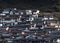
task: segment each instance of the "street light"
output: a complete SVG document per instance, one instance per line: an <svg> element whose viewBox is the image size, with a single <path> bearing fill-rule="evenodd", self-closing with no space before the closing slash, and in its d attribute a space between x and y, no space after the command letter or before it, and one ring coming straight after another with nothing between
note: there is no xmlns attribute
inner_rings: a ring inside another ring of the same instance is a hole
<svg viewBox="0 0 60 43"><path fill-rule="evenodd" d="M26 32L21 32L22 35L26 34L24 33Z"/></svg>
<svg viewBox="0 0 60 43"><path fill-rule="evenodd" d="M57 39L57 43L60 43L60 39Z"/></svg>

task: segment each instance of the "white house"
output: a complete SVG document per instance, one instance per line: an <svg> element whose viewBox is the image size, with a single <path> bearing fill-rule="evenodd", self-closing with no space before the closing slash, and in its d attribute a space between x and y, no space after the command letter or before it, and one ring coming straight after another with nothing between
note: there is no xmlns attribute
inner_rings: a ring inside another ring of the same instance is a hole
<svg viewBox="0 0 60 43"><path fill-rule="evenodd" d="M53 15L45 15L43 19L44 20L53 20L54 19Z"/></svg>
<svg viewBox="0 0 60 43"><path fill-rule="evenodd" d="M33 14L40 14L40 11L38 10L33 10Z"/></svg>
<svg viewBox="0 0 60 43"><path fill-rule="evenodd" d="M7 14L1 13L0 16L5 16Z"/></svg>
<svg viewBox="0 0 60 43"><path fill-rule="evenodd" d="M32 14L32 10L26 10L26 14L28 15Z"/></svg>
<svg viewBox="0 0 60 43"><path fill-rule="evenodd" d="M2 13L7 14L11 11L8 9L4 9L2 12Z"/></svg>

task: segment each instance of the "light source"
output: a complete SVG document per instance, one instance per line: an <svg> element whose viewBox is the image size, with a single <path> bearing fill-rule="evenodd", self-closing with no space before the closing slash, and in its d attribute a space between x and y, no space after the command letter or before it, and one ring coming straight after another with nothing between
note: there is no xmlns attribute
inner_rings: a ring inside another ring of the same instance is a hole
<svg viewBox="0 0 60 43"><path fill-rule="evenodd" d="M22 35L26 34L24 33L26 32L21 32Z"/></svg>

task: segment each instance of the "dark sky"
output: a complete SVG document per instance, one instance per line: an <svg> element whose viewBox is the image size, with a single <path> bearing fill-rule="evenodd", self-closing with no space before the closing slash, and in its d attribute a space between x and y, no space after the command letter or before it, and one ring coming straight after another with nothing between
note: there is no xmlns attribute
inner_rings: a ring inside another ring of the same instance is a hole
<svg viewBox="0 0 60 43"><path fill-rule="evenodd" d="M42 6L46 6L55 5L56 1L57 0L0 0L0 7L3 7L1 6L6 7L22 7L24 8L28 7L29 9L29 7L33 8L37 8Z"/></svg>
<svg viewBox="0 0 60 43"><path fill-rule="evenodd" d="M1 0L1 2L5 2L11 4L16 4L20 3L29 4L48 4L46 3L51 4L55 3L55 0Z"/></svg>

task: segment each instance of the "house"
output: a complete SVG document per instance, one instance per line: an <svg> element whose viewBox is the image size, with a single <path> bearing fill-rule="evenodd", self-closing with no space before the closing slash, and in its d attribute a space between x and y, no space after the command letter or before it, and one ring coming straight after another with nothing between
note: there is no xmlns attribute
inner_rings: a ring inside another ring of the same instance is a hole
<svg viewBox="0 0 60 43"><path fill-rule="evenodd" d="M2 13L5 14L9 14L10 10L8 7L7 9L3 9Z"/></svg>
<svg viewBox="0 0 60 43"><path fill-rule="evenodd" d="M40 14L40 10L32 10L32 13L35 14Z"/></svg>
<svg viewBox="0 0 60 43"><path fill-rule="evenodd" d="M11 10L10 13L10 15L19 15L19 11L17 10Z"/></svg>
<svg viewBox="0 0 60 43"><path fill-rule="evenodd" d="M13 15L13 11L10 11L10 15Z"/></svg>
<svg viewBox="0 0 60 43"><path fill-rule="evenodd" d="M7 38L8 38L12 35L5 33L4 34L3 32L2 37Z"/></svg>
<svg viewBox="0 0 60 43"><path fill-rule="evenodd" d="M3 13L0 13L0 16L5 16L7 14Z"/></svg>
<svg viewBox="0 0 60 43"><path fill-rule="evenodd" d="M6 30L6 28L4 28L0 27L0 30Z"/></svg>
<svg viewBox="0 0 60 43"><path fill-rule="evenodd" d="M17 10L17 8L13 8L13 10Z"/></svg>
<svg viewBox="0 0 60 43"><path fill-rule="evenodd" d="M55 28L60 28L60 25L55 25Z"/></svg>
<svg viewBox="0 0 60 43"><path fill-rule="evenodd" d="M44 20L53 20L54 19L53 15L45 15L43 19Z"/></svg>
<svg viewBox="0 0 60 43"><path fill-rule="evenodd" d="M6 18L2 18L4 19L0 21L0 22L4 23L3 22L9 23L14 22L16 21L14 19Z"/></svg>
<svg viewBox="0 0 60 43"><path fill-rule="evenodd" d="M33 17L29 17L29 21L33 21L35 19Z"/></svg>
<svg viewBox="0 0 60 43"><path fill-rule="evenodd" d="M37 28L35 23L34 25L30 25L32 26L28 29L38 29L38 26Z"/></svg>
<svg viewBox="0 0 60 43"><path fill-rule="evenodd" d="M44 21L47 23L45 25L49 26L47 25L52 26L56 28L59 28L60 25L59 20L48 20Z"/></svg>
<svg viewBox="0 0 60 43"><path fill-rule="evenodd" d="M37 9L36 14L40 14L40 11L38 10Z"/></svg>
<svg viewBox="0 0 60 43"><path fill-rule="evenodd" d="M21 10L19 11L20 15L26 15L26 11L25 10Z"/></svg>
<svg viewBox="0 0 60 43"><path fill-rule="evenodd" d="M32 15L32 10L26 10L26 15Z"/></svg>
<svg viewBox="0 0 60 43"><path fill-rule="evenodd" d="M38 18L38 14L34 14L32 15L36 20Z"/></svg>
<svg viewBox="0 0 60 43"><path fill-rule="evenodd" d="M14 13L15 15L19 15L19 11L17 10L15 10Z"/></svg>
<svg viewBox="0 0 60 43"><path fill-rule="evenodd" d="M27 39L36 39L37 36L32 34L25 37Z"/></svg>
<svg viewBox="0 0 60 43"><path fill-rule="evenodd" d="M21 16L22 15L25 13L21 12Z"/></svg>
<svg viewBox="0 0 60 43"><path fill-rule="evenodd" d="M40 14L40 11L38 10L32 10L32 15L34 18L38 18L38 14Z"/></svg>
<svg viewBox="0 0 60 43"><path fill-rule="evenodd" d="M23 31L28 32L29 32L29 29L27 28Z"/></svg>

